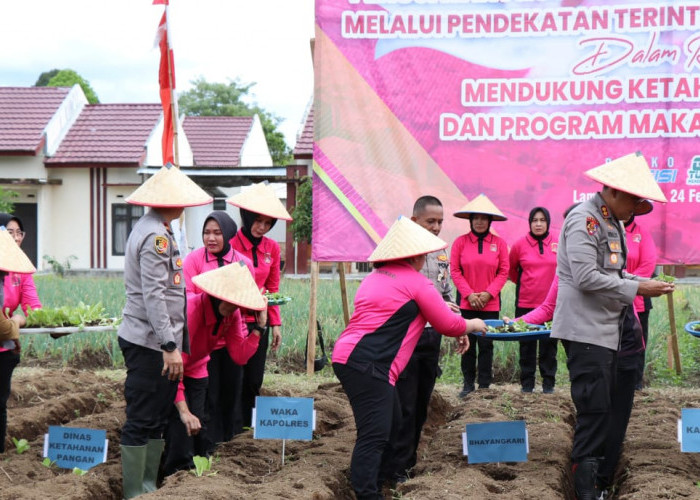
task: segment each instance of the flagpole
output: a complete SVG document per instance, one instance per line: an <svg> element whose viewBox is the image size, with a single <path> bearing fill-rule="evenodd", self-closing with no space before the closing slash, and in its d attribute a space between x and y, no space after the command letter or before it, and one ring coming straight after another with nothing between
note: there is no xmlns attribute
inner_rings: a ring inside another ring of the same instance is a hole
<svg viewBox="0 0 700 500"><path fill-rule="evenodd" d="M180 166L179 158L178 135L178 109L174 86L173 83L173 66L171 58L171 53L172 49L171 44L171 33L169 25L170 17L168 4L165 5L166 17L167 49L167 59L169 86L171 97L171 110L173 118L173 160L174 164L178 169ZM184 222L184 214L182 218Z"/></svg>

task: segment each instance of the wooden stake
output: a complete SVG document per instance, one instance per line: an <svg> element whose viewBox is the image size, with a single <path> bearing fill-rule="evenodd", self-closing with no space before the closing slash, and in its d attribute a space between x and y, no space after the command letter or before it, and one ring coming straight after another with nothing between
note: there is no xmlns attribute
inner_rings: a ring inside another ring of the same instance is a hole
<svg viewBox="0 0 700 500"><path fill-rule="evenodd" d="M311 278L310 289L310 301L309 320L307 342L307 375L314 375L314 367L317 332L317 315L316 311L318 287L319 269L319 263L312 260L310 274Z"/></svg>
<svg viewBox="0 0 700 500"><path fill-rule="evenodd" d="M675 313L673 297L673 293L669 293L667 297L668 315L669 319L670 333L667 338L667 362L669 369L675 368L676 374L681 374L682 370L678 344L675 317ZM674 275L675 266L663 266L663 274Z"/></svg>
<svg viewBox="0 0 700 500"><path fill-rule="evenodd" d="M343 309L344 323L346 327L349 322L349 306L348 302L347 293L345 273L345 262L338 262L338 267L340 284L342 305Z"/></svg>

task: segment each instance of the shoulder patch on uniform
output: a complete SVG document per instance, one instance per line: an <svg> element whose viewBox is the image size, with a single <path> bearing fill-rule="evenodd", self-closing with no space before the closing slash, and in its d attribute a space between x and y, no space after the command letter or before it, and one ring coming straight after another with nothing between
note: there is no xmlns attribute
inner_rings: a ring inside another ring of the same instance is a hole
<svg viewBox="0 0 700 500"><path fill-rule="evenodd" d="M446 262L448 260L446 255L445 254L441 254L437 256L437 260L439 261Z"/></svg>
<svg viewBox="0 0 700 500"><path fill-rule="evenodd" d="M600 211L601 209L601 214L602 214L604 218L609 218L610 216L609 210L606 205L602 205Z"/></svg>
<svg viewBox="0 0 700 500"><path fill-rule="evenodd" d="M586 229L589 235L594 235L598 232L600 225L599 221L594 217L589 215L586 219Z"/></svg>
<svg viewBox="0 0 700 500"><path fill-rule="evenodd" d="M155 236L154 243L154 245L155 249L158 254L162 254L166 252L168 248L168 238L167 238L163 236Z"/></svg>

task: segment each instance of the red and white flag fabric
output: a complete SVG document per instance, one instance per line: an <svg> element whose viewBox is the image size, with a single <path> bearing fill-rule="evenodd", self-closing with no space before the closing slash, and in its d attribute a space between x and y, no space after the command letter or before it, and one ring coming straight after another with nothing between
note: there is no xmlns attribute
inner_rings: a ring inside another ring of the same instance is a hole
<svg viewBox="0 0 700 500"><path fill-rule="evenodd" d="M156 37L156 44L159 46L161 54L159 73L160 94L164 117L164 126L162 140L162 147L163 165L170 163L174 163L174 115L173 96L175 87L175 76L173 51L170 45L168 37L167 8L168 0L154 0L152 4L164 4L166 7L158 27Z"/></svg>

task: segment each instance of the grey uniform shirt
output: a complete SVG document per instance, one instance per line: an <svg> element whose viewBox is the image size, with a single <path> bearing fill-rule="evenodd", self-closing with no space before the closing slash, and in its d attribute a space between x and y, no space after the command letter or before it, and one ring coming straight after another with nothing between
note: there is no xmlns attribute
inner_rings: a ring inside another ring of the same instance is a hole
<svg viewBox="0 0 700 500"><path fill-rule="evenodd" d="M182 260L173 235L169 227L156 211L150 209L134 226L126 244L124 277L126 293L126 304L123 311L123 319L118 331L120 337L132 343L156 350L161 351L161 345L171 341L177 344L178 349L183 350L183 337L185 345L184 351L189 352L188 339L186 329L186 300L185 281L182 270Z"/></svg>
<svg viewBox="0 0 700 500"><path fill-rule="evenodd" d="M596 345L618 351L620 339L621 316L625 306L632 304L637 292L639 278L624 271L627 252L623 225L612 215L599 192L595 197L576 207L566 219L560 235L557 259L557 274L559 278L559 287L554 314L551 337Z"/></svg>
<svg viewBox="0 0 700 500"><path fill-rule="evenodd" d="M452 292L452 287L449 280L449 258L447 252L443 249L427 254L425 263L420 272L427 277L434 285L445 301L452 302L451 294ZM426 328L431 327L430 323L426 323Z"/></svg>

